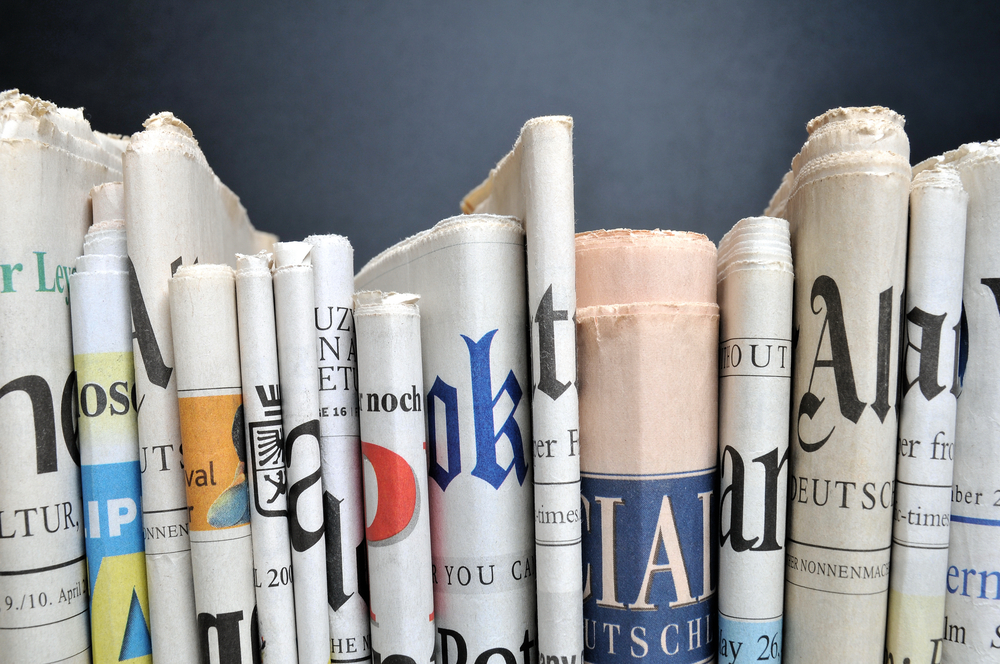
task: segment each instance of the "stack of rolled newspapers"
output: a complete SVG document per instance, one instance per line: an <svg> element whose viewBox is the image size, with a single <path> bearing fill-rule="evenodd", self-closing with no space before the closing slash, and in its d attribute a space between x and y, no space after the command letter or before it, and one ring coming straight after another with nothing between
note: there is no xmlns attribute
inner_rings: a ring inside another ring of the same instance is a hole
<svg viewBox="0 0 1000 664"><path fill-rule="evenodd" d="M0 98L0 661L28 664L111 662L245 664L612 664L628 662L957 663L1000 662L1000 264L1000 143L971 143L911 167L902 115L881 107L833 109L808 123L808 137L763 216L741 219L717 246L698 233L620 229L575 233L572 118L542 117L527 122L512 149L461 203L461 212L383 251L356 273L349 240L333 233L288 242L254 229L238 199L213 173L188 126L170 113L155 114L129 138L93 132L82 113L8 90Z"/></svg>

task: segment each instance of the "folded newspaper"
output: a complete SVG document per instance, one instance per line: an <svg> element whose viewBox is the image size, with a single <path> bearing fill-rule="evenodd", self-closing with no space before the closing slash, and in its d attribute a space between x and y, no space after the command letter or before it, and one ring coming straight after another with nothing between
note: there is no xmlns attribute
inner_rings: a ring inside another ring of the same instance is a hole
<svg viewBox="0 0 1000 664"><path fill-rule="evenodd" d="M424 392L407 397L411 408L418 398L425 400L430 483L429 492L433 554L432 565L439 664L456 664L501 656L508 661L536 661L537 645L535 610L535 563L533 504L530 423L524 226L514 218L479 214L449 218L383 252L357 273L356 289L419 293ZM578 506L569 513L552 513L551 519L579 519ZM365 393L362 404L374 396Z"/></svg>
<svg viewBox="0 0 1000 664"><path fill-rule="evenodd" d="M236 195L223 185L212 171L188 126L171 114L161 112L144 123L145 130L134 135L124 156L125 219L127 232L135 368L142 477L143 510L153 652L156 664L189 664L199 658L197 621L192 575L185 474L181 462L181 438L167 282L180 266L200 263L235 264L237 253L252 254L273 241L273 236L255 231Z"/></svg>
<svg viewBox="0 0 1000 664"><path fill-rule="evenodd" d="M59 661L74 664L91 662L88 575L85 554L80 458L77 436L76 389L70 319L70 277L91 221L90 191L93 186L121 179L123 141L93 133L81 109L65 109L11 90L0 93L0 237L0 330L0 420L2 426L0 478L0 654L9 661L27 664Z"/></svg>

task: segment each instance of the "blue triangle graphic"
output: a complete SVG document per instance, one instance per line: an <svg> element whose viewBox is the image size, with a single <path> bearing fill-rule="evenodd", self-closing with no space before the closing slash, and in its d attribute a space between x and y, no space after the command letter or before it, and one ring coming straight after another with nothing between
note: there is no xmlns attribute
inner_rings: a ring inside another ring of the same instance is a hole
<svg viewBox="0 0 1000 664"><path fill-rule="evenodd" d="M119 661L125 661L144 656L151 655L151 641L150 634L134 587L119 658Z"/></svg>

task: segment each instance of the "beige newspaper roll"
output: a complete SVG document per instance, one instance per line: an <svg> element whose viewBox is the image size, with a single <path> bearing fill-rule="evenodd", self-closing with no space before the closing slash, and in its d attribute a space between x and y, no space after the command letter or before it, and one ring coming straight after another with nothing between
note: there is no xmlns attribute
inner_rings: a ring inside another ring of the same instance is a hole
<svg viewBox="0 0 1000 664"><path fill-rule="evenodd" d="M535 521L535 537L539 662L552 657L566 664L582 663L582 587L575 571L581 568L580 523L564 517L580 510L579 401L576 384L577 351L574 319L576 308L575 226L572 145L572 117L553 116L532 119L524 125L512 151L492 170L487 180L466 196L462 203L463 212L489 213L515 216L524 222L526 235L531 361L533 381L531 393Z"/></svg>
<svg viewBox="0 0 1000 664"><path fill-rule="evenodd" d="M154 661L158 664L189 664L198 658L198 637L191 566L185 474L181 466L181 443L168 294L168 280L180 266L197 263L227 263L234 266L236 253L254 253L258 237L237 197L216 178L187 125L167 112L148 118L144 131L134 135L124 157L125 216L130 264L130 281L142 477L143 515Z"/></svg>
<svg viewBox="0 0 1000 664"><path fill-rule="evenodd" d="M291 546L292 568L295 579L296 630L300 664L327 664L331 658L325 529L321 472L317 344L314 322L315 311L314 280L310 254L312 246L304 242L279 242L274 244L273 284L280 383L282 387L282 416L284 427L288 490L288 518Z"/></svg>
<svg viewBox="0 0 1000 664"><path fill-rule="evenodd" d="M91 661L88 610L88 583L84 547L84 536L70 318L69 278L92 218L88 192L96 185L121 178L121 157L106 151L79 109L63 109L12 90L0 93L0 236L0 330L0 420L3 432L0 444L0 605L0 657L23 664L56 662L87 663Z"/></svg>
<svg viewBox="0 0 1000 664"><path fill-rule="evenodd" d="M787 205L796 275L794 327L798 334L794 362L788 540L786 548L786 576L784 654L789 664L824 661L879 662L884 651L896 453L897 414L895 410L900 320L904 284L910 175L908 143L901 116L886 108L834 109L808 123L809 139L793 161L794 183Z"/></svg>
<svg viewBox="0 0 1000 664"><path fill-rule="evenodd" d="M287 473L285 461L280 389L270 254L263 252L255 255L237 255L236 288L242 383L248 466L246 472L250 504L250 522L253 533L254 583L256 590L262 663L273 664L297 661L294 594L290 542L287 515Z"/></svg>
<svg viewBox="0 0 1000 664"><path fill-rule="evenodd" d="M716 247L702 234L661 231L612 230L578 234L576 238L583 514L585 660L597 664L634 661L648 656L657 661L693 663L715 662L717 634L713 553L717 544L715 485L717 464L718 344L719 319L716 298Z"/></svg>
<svg viewBox="0 0 1000 664"><path fill-rule="evenodd" d="M528 346L523 226L514 218L479 214L449 218L385 251L367 264L355 278L356 288L419 293L425 406L428 426L429 483L438 664L459 664L492 657L509 661L536 661L535 572L532 508L530 413L528 401ZM579 519L578 506L563 518Z"/></svg>
<svg viewBox="0 0 1000 664"><path fill-rule="evenodd" d="M420 316L415 295L366 291L356 294L359 387L363 392L360 421L363 459L366 527L370 580L371 649L377 661L424 663L434 662L435 638L427 466L420 336Z"/></svg>
<svg viewBox="0 0 1000 664"><path fill-rule="evenodd" d="M316 303L314 321L318 344L320 443L321 447L326 533L328 597L332 659L336 662L358 662L371 658L371 643L369 637L369 612L366 587L368 576L366 559L364 499L362 487L357 365L357 354L353 316L353 249L348 239L337 234L306 237L305 242L310 243Z"/></svg>
<svg viewBox="0 0 1000 664"><path fill-rule="evenodd" d="M719 657L721 662L736 662L753 650L756 658L762 650L780 655L784 588L784 555L788 458L788 429L791 388L793 276L788 222L766 216L743 219L720 240L718 263L718 298L720 313L719 374L720 543L719 566Z"/></svg>
<svg viewBox="0 0 1000 664"><path fill-rule="evenodd" d="M946 594L943 650L945 663L958 664L1000 662L1000 460L1000 426L996 414L1000 396L1000 208L1000 142L966 145L942 157L944 163L953 163L958 170L968 198L963 295L964 311L958 366L959 397L957 407L953 477L951 491L950 544L947 573L944 579Z"/></svg>
<svg viewBox="0 0 1000 664"><path fill-rule="evenodd" d="M190 514L190 539L201 661L216 664L235 662L250 664L261 660L255 632L258 623L254 585L248 482L234 270L226 265L201 264L180 267L170 281L170 310L175 356L186 491Z"/></svg>
<svg viewBox="0 0 1000 664"><path fill-rule="evenodd" d="M80 459L91 610L91 653L94 664L116 664L121 661L150 664L152 652L148 622L149 612L142 523L140 518L141 492L137 419L132 397L134 384L129 288L121 182L101 185L91 191L95 221L84 240L84 255L78 258L76 270L70 277L74 361L78 385Z"/></svg>
<svg viewBox="0 0 1000 664"><path fill-rule="evenodd" d="M901 385L901 406L897 453L897 468L887 629L886 662L941 662L946 588L941 582L947 572L957 400L961 388L958 382L958 353L960 346L967 196L957 172L951 165L926 163L915 168L910 200L910 221Z"/></svg>

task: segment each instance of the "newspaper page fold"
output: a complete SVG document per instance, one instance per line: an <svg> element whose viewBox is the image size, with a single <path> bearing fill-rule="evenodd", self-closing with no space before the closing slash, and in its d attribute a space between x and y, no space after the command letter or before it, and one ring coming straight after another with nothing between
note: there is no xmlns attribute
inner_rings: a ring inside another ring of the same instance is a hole
<svg viewBox="0 0 1000 664"><path fill-rule="evenodd" d="M91 614L91 645L94 664L116 664L121 661L151 664L152 651L148 621L149 612L142 526L140 515L141 493L137 420L132 395L134 384L128 274L121 183L112 183L93 188L92 195L95 222L84 240L84 252L70 278L73 343L79 408L79 438Z"/></svg>
<svg viewBox="0 0 1000 664"><path fill-rule="evenodd" d="M198 659L198 636L191 565L185 474L181 464L181 443L168 291L169 278L182 265L198 263L227 263L234 266L236 253L253 253L257 237L238 198L216 178L188 127L170 113L161 113L146 120L145 130L134 135L124 155L125 216L130 263L129 268L142 477L143 515L153 651L156 664L190 664Z"/></svg>
<svg viewBox="0 0 1000 664"><path fill-rule="evenodd" d="M537 661L531 463L530 410L526 392L529 378L524 236L522 224L513 218L478 214L447 219L383 252L362 269L355 279L356 289L419 293L424 392L427 426L435 618L439 664L458 664L501 657L508 662ZM579 506L567 513L551 515L550 520L578 520Z"/></svg>
<svg viewBox="0 0 1000 664"><path fill-rule="evenodd" d="M326 532L328 596L332 658L333 662L356 662L370 658L367 551L365 545L365 518L362 486L356 341L353 319L353 249L347 238L337 235L315 235L304 240L310 244L315 286L315 332L318 338L319 414Z"/></svg>
<svg viewBox="0 0 1000 664"><path fill-rule="evenodd" d="M950 539L947 574L943 580L946 592L943 632L943 661L952 664L1000 662L1000 548L1000 422L996 415L1000 392L1000 216L1000 142L966 145L944 156L942 162L955 164L968 197L963 294L964 309L961 323L957 373L959 391L956 419L953 477L951 491ZM935 237L936 246L944 241Z"/></svg>
<svg viewBox="0 0 1000 664"><path fill-rule="evenodd" d="M539 661L552 657L566 664L582 663L583 644L582 586L574 571L581 568L580 522L546 516L550 514L565 515L580 509L579 409L576 376L577 353L575 324L576 292L574 191L572 149L572 117L553 116L532 119L524 125L512 151L502 159L484 183L464 198L462 211L511 215L525 222L532 383L531 390L533 468L534 477L536 569Z"/></svg>
<svg viewBox="0 0 1000 664"><path fill-rule="evenodd" d="M285 436L285 454L287 470L288 512L292 565L295 581L296 630L300 664L327 664L331 659L327 569L320 440L318 358L315 319L314 279L310 253L313 246L304 242L279 242L274 245L273 285L280 383L282 387L282 414Z"/></svg>
<svg viewBox="0 0 1000 664"><path fill-rule="evenodd" d="M770 659L780 659L784 586L784 555L788 459L788 426L791 389L793 276L788 222L766 216L743 219L720 241L718 263L718 299L720 310L719 371L720 548L719 561L719 660L726 663L738 661L740 652L765 649Z"/></svg>
<svg viewBox="0 0 1000 664"><path fill-rule="evenodd" d="M236 287L239 336L248 468L246 472L250 505L255 584L258 610L261 655L263 664L280 664L297 661L295 614L290 542L287 515L287 485L272 281L269 253L263 252L255 255L237 255Z"/></svg>
<svg viewBox="0 0 1000 664"><path fill-rule="evenodd" d="M77 442L76 392L70 320L70 275L91 221L90 190L96 185L121 178L121 159L103 148L79 109L65 109L11 90L0 94L0 265L0 420L2 424L0 485L0 657L22 664L58 662L89 664L91 656L79 449Z"/></svg>
<svg viewBox="0 0 1000 664"><path fill-rule="evenodd" d="M797 338L794 360L786 574L784 656L790 664L830 661L879 662L884 654L890 548L892 532L897 422L897 369L907 241L907 219L910 183L909 148L902 117L886 108L834 109L808 123L809 139L793 161L794 184L785 209L791 228L795 279L794 327Z"/></svg>
<svg viewBox="0 0 1000 664"><path fill-rule="evenodd" d="M717 546L716 499L719 313L716 301L716 248L705 236L693 233L616 230L578 234L576 241L580 390L585 659L592 663L632 662L647 655L659 661L714 662L716 654L716 591L713 554Z"/></svg>
<svg viewBox="0 0 1000 664"><path fill-rule="evenodd" d="M235 283L233 268L226 265L201 264L180 267L170 281L169 292L186 489L190 514L190 542L201 661L213 664L251 664L260 661L256 601L254 586L250 515Z"/></svg>
<svg viewBox="0 0 1000 664"><path fill-rule="evenodd" d="M364 391L360 421L363 460L367 546L370 567L371 647L377 661L433 663L435 649L434 604L432 577L422 370L420 346L420 316L415 295L366 291L356 295L359 389Z"/></svg>

